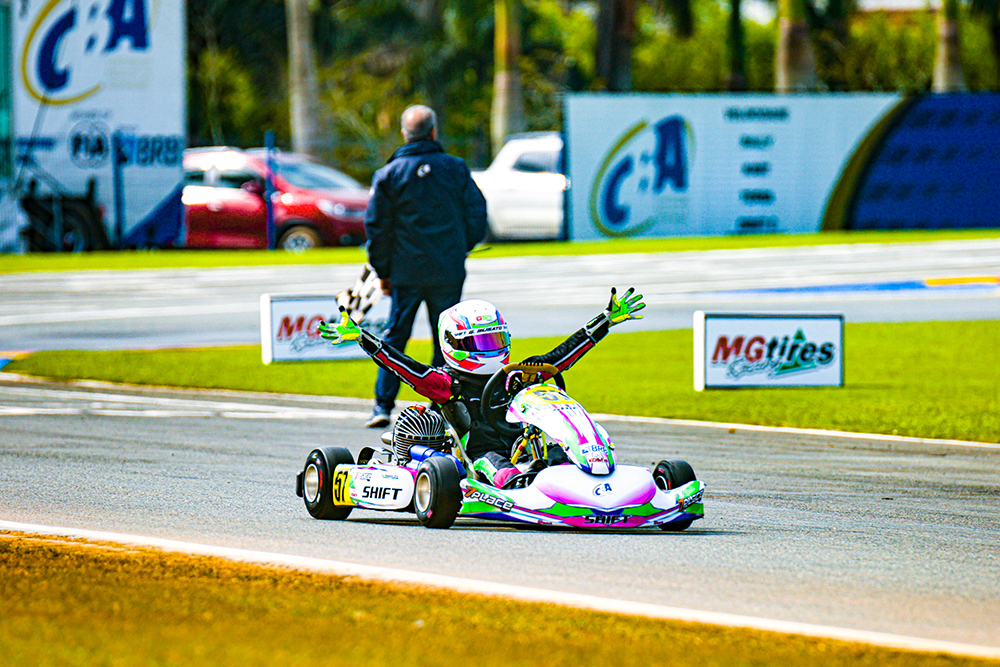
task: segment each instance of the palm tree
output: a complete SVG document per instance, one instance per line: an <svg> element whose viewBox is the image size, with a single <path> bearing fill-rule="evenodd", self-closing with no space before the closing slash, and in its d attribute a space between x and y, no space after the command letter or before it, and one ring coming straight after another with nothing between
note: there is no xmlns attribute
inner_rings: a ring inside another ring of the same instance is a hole
<svg viewBox="0 0 1000 667"><path fill-rule="evenodd" d="M632 72L631 61L633 42L635 37L637 0L599 0L598 13L596 25L596 42L595 65L596 74L604 89L610 91L626 91L632 89ZM694 21L691 0L657 0L654 4L667 13L672 19L676 33L684 38L690 36L694 30Z"/></svg>
<svg viewBox="0 0 1000 667"><path fill-rule="evenodd" d="M442 136L446 133L447 97L446 87L437 79L441 75L446 49L443 45L446 41L444 34L444 20L445 0L403 0L403 4L416 20L418 27L417 37L423 44L418 48L420 64L419 69L420 82L419 87L428 98L428 104L437 111L439 132Z"/></svg>
<svg viewBox="0 0 1000 667"><path fill-rule="evenodd" d="M937 14L938 41L933 76L932 88L934 92L947 92L965 90L965 86L960 49L959 12L958 0L943 0L942 5Z"/></svg>
<svg viewBox="0 0 1000 667"><path fill-rule="evenodd" d="M1000 91L1000 0L971 0L970 9L973 14L981 17L985 16L987 20L987 28L990 39L991 49L993 53L995 66L995 75L994 88Z"/></svg>
<svg viewBox="0 0 1000 667"><path fill-rule="evenodd" d="M614 92L626 91L632 88L631 54L635 30L635 22L636 0L599 0L596 29L597 35L595 66L597 76L603 83L604 89Z"/></svg>
<svg viewBox="0 0 1000 667"><path fill-rule="evenodd" d="M325 136L321 131L319 86L312 39L312 13L309 7L309 0L285 0L287 29L291 142L293 151L315 155L331 150L333 146L332 124L328 124L329 129Z"/></svg>
<svg viewBox="0 0 1000 667"><path fill-rule="evenodd" d="M775 91L781 93L815 90L818 86L815 58L811 40L809 25L807 21L805 0L778 0L779 31L775 65Z"/></svg>
<svg viewBox="0 0 1000 667"><path fill-rule="evenodd" d="M826 87L832 90L844 90L848 88L848 78L844 56L847 51L850 35L850 17L857 8L857 0L826 0L823 10L817 8L814 0L806 0L805 5L806 13L816 51L818 69L824 73L823 82Z"/></svg>
<svg viewBox="0 0 1000 667"><path fill-rule="evenodd" d="M491 113L491 141L494 155L499 151L508 135L522 131L526 128L523 93L518 65L518 60L521 51L520 38L520 0L495 0L494 53L494 74L493 99Z"/></svg>
<svg viewBox="0 0 1000 667"><path fill-rule="evenodd" d="M747 84L745 68L746 61L744 36L741 12L741 0L730 0L730 14L727 33L727 37L729 60L729 73L727 78L726 87L729 91L738 92L747 90Z"/></svg>

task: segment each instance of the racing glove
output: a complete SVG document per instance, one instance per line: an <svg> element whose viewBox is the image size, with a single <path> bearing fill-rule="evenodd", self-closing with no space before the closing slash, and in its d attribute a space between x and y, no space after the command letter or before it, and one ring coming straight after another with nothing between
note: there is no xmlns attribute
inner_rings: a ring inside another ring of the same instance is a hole
<svg viewBox="0 0 1000 667"><path fill-rule="evenodd" d="M595 342L604 336L610 327L629 319L641 319L642 315L635 314L644 308L645 304L641 300L643 295L633 295L635 288L629 288L619 300L616 289L612 286L610 300L607 308L585 325L584 331ZM594 335L599 337L594 339Z"/></svg>
<svg viewBox="0 0 1000 667"><path fill-rule="evenodd" d="M321 322L318 328L320 335L323 339L328 340L334 345L338 345L357 341L360 337L362 333L361 329L349 316L345 308L341 305L340 310L342 318L342 323L336 324L325 322Z"/></svg>
<svg viewBox="0 0 1000 667"><path fill-rule="evenodd" d="M616 290L613 286L611 289L611 296L608 307L605 312L611 325L618 324L628 319L642 319L643 315L634 314L646 307L642 300L643 296L639 294L634 295L635 288L631 287L623 294L621 300L617 296Z"/></svg>

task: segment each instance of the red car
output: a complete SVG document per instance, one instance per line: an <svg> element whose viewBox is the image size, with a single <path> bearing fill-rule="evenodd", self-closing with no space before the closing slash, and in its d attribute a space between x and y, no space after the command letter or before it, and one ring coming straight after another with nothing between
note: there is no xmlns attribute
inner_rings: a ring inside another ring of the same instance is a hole
<svg viewBox="0 0 1000 667"><path fill-rule="evenodd" d="M192 248L267 248L267 218L265 194L266 154L263 150L244 151L239 149L219 147L188 149L184 155L185 184L183 195L186 223L186 233L181 245ZM301 251L320 246L356 245L365 242L364 215L369 196L367 189L349 176L301 155L275 152L273 156L273 195L274 239L278 248L294 251Z"/></svg>

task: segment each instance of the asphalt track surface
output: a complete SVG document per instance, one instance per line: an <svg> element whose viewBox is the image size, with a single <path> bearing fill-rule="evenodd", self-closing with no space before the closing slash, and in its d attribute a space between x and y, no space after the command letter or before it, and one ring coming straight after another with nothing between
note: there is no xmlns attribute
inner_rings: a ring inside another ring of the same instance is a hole
<svg viewBox="0 0 1000 667"><path fill-rule="evenodd" d="M570 532L461 520L450 531L423 530L409 514L356 511L344 522L313 521L293 492L294 476L313 445L377 446L379 434L363 428L369 401L28 383L4 378L0 384L0 520L115 532L393 568L575 594L986 647L1000 657L1000 446L969 443L902 440L600 416L617 443L622 462L649 465L662 458L687 459L707 486L705 519L684 532ZM96 294L81 283L67 295L67 277L43 277L31 309L8 307L27 290L4 291L2 330L17 339L5 349L32 349L31 340L20 336L41 324L55 339L73 340L90 324L98 328L124 320L100 318L100 307L137 308L137 320L117 342L138 344L170 333L145 329L145 321L165 322L147 311L190 305L190 293L167 298L168 287L148 285L149 275L135 276L142 298ZM877 255L879 268L815 275L804 267L830 267L809 251L767 260L770 270L746 265L739 289L770 289L809 285L892 284L938 278L1000 276L1000 243L979 242L950 250L940 245L929 259L894 268L891 248ZM525 285L514 308L537 309L547 302L589 313L594 308L592 292L648 270L676 271L686 261L691 280L697 263L718 264L701 256L658 268L663 260L631 258L625 268L606 258L580 258L572 290L529 292L529 265L506 260ZM996 319L999 289L987 282L966 288L861 289L859 301L904 313L894 319L950 319L922 315L928 299L934 312L966 310L962 319ZM674 292L675 283L653 287L647 311L726 303L734 284L723 279L700 300L700 284ZM765 292L764 305L802 309L801 293ZM216 313L268 280L267 268L254 286L236 286L215 305ZM494 267L483 277L475 267L466 295L492 294L480 285L500 280ZM542 286L565 283L545 261L530 262ZM11 311L35 310L33 322L12 323ZM219 290L219 274L210 273L215 287L187 288L198 294ZM248 272L219 270L239 283ZM148 300L157 289L163 292L163 302ZM802 262L800 271L776 268Z"/></svg>
<svg viewBox="0 0 1000 667"><path fill-rule="evenodd" d="M294 492L294 476L314 444L378 445L378 433L362 428L368 405L348 400L2 382L0 386L0 488L4 488L0 520L81 528L333 560L674 607L992 647L1000 658L1000 521L997 514L1000 447L849 437L603 417L623 462L648 465L662 458L688 459L706 485L706 517L686 531L569 532L460 519L449 531L422 529L411 514L356 511L344 522L313 521Z"/></svg>

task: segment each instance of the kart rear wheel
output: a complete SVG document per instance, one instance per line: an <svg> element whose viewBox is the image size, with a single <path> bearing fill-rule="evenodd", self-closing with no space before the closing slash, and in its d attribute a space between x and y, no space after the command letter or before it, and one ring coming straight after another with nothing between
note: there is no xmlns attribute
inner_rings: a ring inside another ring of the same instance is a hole
<svg viewBox="0 0 1000 667"><path fill-rule="evenodd" d="M425 460L420 466L415 482L413 506L421 525L430 528L448 528L454 523L462 503L462 496L459 484L460 475L454 461L447 457L435 456Z"/></svg>
<svg viewBox="0 0 1000 667"><path fill-rule="evenodd" d="M313 450L307 457L302 474L302 494L306 508L314 518L324 520L345 520L352 511L352 506L336 506L333 501L333 482L335 469L339 464L354 465L354 460L350 451L342 447L322 447Z"/></svg>
<svg viewBox="0 0 1000 667"><path fill-rule="evenodd" d="M653 469L653 477L656 484L663 491L675 489L697 479L692 467L686 462L682 460L662 460ZM683 531L692 524L692 520L671 522L666 524L660 524L659 528L666 531Z"/></svg>

